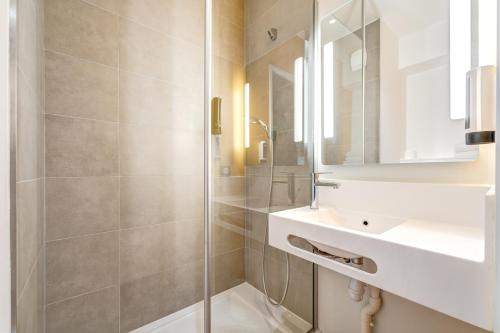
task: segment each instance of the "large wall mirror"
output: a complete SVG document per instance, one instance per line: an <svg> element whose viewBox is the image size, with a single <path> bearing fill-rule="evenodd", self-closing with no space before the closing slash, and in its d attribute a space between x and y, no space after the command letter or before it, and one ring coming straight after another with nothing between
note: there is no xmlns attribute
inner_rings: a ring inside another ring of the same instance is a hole
<svg viewBox="0 0 500 333"><path fill-rule="evenodd" d="M473 68L486 65L496 65L496 0L318 0L317 59L317 82L321 92L316 98L317 112L322 121L316 123L319 165L344 165L447 162L477 160L479 153L478 147L466 145L464 132L467 97L466 73Z"/></svg>

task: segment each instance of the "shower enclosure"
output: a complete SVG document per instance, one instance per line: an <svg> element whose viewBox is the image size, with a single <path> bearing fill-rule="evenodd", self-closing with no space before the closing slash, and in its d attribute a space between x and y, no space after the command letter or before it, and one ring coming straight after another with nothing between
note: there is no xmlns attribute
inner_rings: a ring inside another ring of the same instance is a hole
<svg viewBox="0 0 500 333"><path fill-rule="evenodd" d="M58 333L169 332L282 332L305 333L315 328L314 265L267 245L267 213L309 204L312 163L311 101L314 0L108 0L11 0L11 17L12 161L13 233L13 332Z"/></svg>

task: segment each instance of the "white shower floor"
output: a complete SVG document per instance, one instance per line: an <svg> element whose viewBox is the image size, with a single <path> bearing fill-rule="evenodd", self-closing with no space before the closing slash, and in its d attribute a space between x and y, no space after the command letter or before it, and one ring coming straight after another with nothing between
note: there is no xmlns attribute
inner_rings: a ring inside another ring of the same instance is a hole
<svg viewBox="0 0 500 333"><path fill-rule="evenodd" d="M212 298L212 333L306 333L312 328L310 324L283 307L275 308L268 305L263 294L248 283L244 283L217 295ZM203 301L133 331L130 333L203 333Z"/></svg>

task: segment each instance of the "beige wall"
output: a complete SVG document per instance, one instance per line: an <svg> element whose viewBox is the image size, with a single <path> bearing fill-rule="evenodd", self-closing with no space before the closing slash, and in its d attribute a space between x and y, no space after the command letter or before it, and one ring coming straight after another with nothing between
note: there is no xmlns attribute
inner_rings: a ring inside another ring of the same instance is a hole
<svg viewBox="0 0 500 333"><path fill-rule="evenodd" d="M16 232L17 236L17 332L44 332L44 253L43 249L44 227L44 154L43 135L44 131L43 106L43 0L19 0L17 15L17 40L18 44L17 69L17 180L16 192L17 224Z"/></svg>
<svg viewBox="0 0 500 333"><path fill-rule="evenodd" d="M127 332L201 300L203 295L203 225L202 221L203 201L203 0L138 1L64 0L47 0L45 13L46 73L46 91L47 259L47 332Z"/></svg>

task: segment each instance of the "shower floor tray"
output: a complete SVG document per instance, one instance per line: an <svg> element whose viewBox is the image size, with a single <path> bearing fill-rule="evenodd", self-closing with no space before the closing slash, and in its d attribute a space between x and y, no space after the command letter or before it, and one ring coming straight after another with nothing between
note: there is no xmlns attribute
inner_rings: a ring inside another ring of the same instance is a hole
<svg viewBox="0 0 500 333"><path fill-rule="evenodd" d="M305 333L312 329L312 325L283 307L274 308L268 305L263 294L248 283L243 283L235 287L212 297L212 333ZM203 302L200 302L142 327L131 332L132 333L203 333Z"/></svg>

